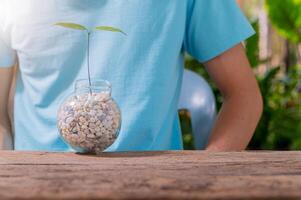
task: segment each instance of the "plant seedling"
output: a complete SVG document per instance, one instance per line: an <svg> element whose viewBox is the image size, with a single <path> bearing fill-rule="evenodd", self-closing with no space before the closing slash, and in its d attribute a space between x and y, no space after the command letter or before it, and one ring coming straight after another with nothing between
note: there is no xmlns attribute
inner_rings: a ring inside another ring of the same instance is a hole
<svg viewBox="0 0 301 200"><path fill-rule="evenodd" d="M97 31L103 31L118 32L124 35L128 35L120 29L114 27L108 26L98 26L93 28L95 29L91 30L82 25L74 23L66 22L59 22L54 24L55 25L71 29L83 31L86 33L87 37L87 69L90 92L91 94L92 92L91 87L91 83L90 64L90 59L89 55L90 47L90 36L92 32Z"/></svg>

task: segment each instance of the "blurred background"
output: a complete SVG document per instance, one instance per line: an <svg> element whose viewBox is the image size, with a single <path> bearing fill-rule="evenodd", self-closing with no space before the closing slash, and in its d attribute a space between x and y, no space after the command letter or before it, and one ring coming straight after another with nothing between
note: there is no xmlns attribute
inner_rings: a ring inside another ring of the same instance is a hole
<svg viewBox="0 0 301 200"><path fill-rule="evenodd" d="M263 114L254 136L248 147L250 149L285 150L301 150L301 49L301 0L238 0L239 4L249 19L257 33L246 41L245 45L247 53L249 59L261 89L264 102L264 109ZM201 63L200 63L189 55L186 55L185 62L185 67L197 73L205 78L213 88L216 100L217 109L221 107L222 98L216 87L209 78ZM192 133L191 122L189 112L184 111L180 111L180 118L185 149L195 149Z"/></svg>

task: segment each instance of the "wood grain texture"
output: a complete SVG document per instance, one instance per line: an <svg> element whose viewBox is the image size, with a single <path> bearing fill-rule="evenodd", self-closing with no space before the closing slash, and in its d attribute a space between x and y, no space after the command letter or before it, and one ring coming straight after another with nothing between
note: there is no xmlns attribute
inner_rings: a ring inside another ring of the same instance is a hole
<svg viewBox="0 0 301 200"><path fill-rule="evenodd" d="M68 153L24 152L0 151L0 200L13 199L222 199L301 199L301 152L247 152L225 153L208 153L196 151L121 153L105 153L99 156L83 155Z"/></svg>

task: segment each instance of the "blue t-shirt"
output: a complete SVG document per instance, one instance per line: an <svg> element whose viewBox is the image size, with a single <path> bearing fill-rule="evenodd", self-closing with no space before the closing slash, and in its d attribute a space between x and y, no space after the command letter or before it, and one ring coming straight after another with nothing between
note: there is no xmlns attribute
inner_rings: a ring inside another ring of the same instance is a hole
<svg viewBox="0 0 301 200"><path fill-rule="evenodd" d="M182 143L177 108L183 72L183 53L186 51L199 60L203 62L211 59L237 44L253 34L253 30L234 0L166 0L162 1L148 0L91 0L87 1L79 0L49 0L45 1L35 0L0 0L0 67L8 67L18 61L19 65L14 102L14 141L16 150L30 150L67 151L71 149L60 138L56 124L56 116L58 107L65 97L73 92L74 83L78 79L87 78L86 65L86 36L83 32L52 26L57 22L71 22L93 27L100 25L107 25L117 27L128 33L126 37L121 34L106 32L98 32L92 35L90 65L93 78L106 79L112 83L112 95L119 105L122 112L122 126L118 139L108 150L113 151L136 150L175 150L182 149Z"/></svg>

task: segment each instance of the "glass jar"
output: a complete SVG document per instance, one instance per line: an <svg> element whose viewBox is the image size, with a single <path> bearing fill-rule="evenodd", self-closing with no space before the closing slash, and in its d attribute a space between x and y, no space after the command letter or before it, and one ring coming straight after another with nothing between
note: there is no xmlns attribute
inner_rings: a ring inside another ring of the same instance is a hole
<svg viewBox="0 0 301 200"><path fill-rule="evenodd" d="M78 152L93 153L98 154L108 147L113 144L117 137L121 126L121 113L117 104L111 96L111 84L105 80L91 80L91 84L89 84L89 80L86 79L76 80L75 87L75 91L73 94L66 98L59 108L57 118L59 131L64 140L74 149Z"/></svg>

